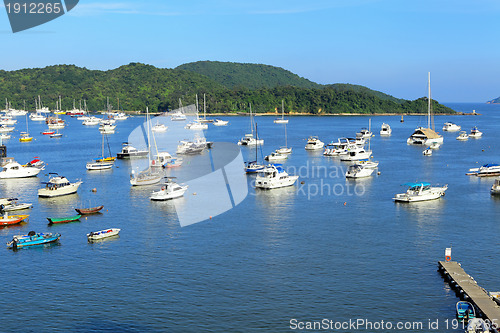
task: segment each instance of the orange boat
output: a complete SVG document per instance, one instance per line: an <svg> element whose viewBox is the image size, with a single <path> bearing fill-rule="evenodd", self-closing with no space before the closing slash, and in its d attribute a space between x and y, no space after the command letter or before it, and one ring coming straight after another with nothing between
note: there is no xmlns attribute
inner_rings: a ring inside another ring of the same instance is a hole
<svg viewBox="0 0 500 333"><path fill-rule="evenodd" d="M1 217L0 218L0 226L6 226L13 225L17 224L21 222L29 217L29 215L7 215L7 213L6 213Z"/></svg>

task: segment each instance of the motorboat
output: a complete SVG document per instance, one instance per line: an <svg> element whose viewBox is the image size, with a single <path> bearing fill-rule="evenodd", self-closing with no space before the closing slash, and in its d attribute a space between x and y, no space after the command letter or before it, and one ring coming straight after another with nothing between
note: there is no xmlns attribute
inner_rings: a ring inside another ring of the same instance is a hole
<svg viewBox="0 0 500 333"><path fill-rule="evenodd" d="M30 216L28 215L8 215L8 213L4 211L3 216L0 216L0 227L15 225L20 223L25 220Z"/></svg>
<svg viewBox="0 0 500 333"><path fill-rule="evenodd" d="M480 131L479 131L477 127L473 127L470 132L469 137L474 138L479 138L481 137L483 133Z"/></svg>
<svg viewBox="0 0 500 333"><path fill-rule="evenodd" d="M500 176L500 164L491 163L489 164L485 164L482 166L478 168L473 168L469 169L469 172L465 174L467 175L474 175L479 177Z"/></svg>
<svg viewBox="0 0 500 333"><path fill-rule="evenodd" d="M70 183L68 179L64 176L60 176L56 173L50 173L51 177L48 182L44 182L43 184L46 184L46 187L38 190L38 197L54 197L72 194L77 192L79 186L84 182L78 181L74 183Z"/></svg>
<svg viewBox="0 0 500 333"><path fill-rule="evenodd" d="M225 121L220 119L216 119L213 121L213 125L218 126L224 126L228 125L229 121Z"/></svg>
<svg viewBox="0 0 500 333"><path fill-rule="evenodd" d="M338 142L332 142L328 144L325 148L323 155L326 156L336 156L343 155L347 154L349 148L353 148L356 146L353 144L349 143L348 139L344 138L340 138L342 139L338 139Z"/></svg>
<svg viewBox="0 0 500 333"><path fill-rule="evenodd" d="M178 110L170 115L171 117L171 121L185 121L187 119L186 115L181 112L181 110Z"/></svg>
<svg viewBox="0 0 500 333"><path fill-rule="evenodd" d="M249 162L245 162L245 164L244 171L247 173L254 173L258 172L262 170L267 166L263 164L260 164L256 161L251 161Z"/></svg>
<svg viewBox="0 0 500 333"><path fill-rule="evenodd" d="M167 131L168 127L166 125L157 123L155 126L153 126L151 130L154 132L163 132Z"/></svg>
<svg viewBox="0 0 500 333"><path fill-rule="evenodd" d="M89 117L85 117L82 123L82 124L86 126L92 126L99 125L101 119L97 117L93 116Z"/></svg>
<svg viewBox="0 0 500 333"><path fill-rule="evenodd" d="M341 155L341 161L355 161L363 159L368 159L372 156L372 151L370 150L365 150L365 148L356 146L351 146L345 155Z"/></svg>
<svg viewBox="0 0 500 333"><path fill-rule="evenodd" d="M101 230L99 231L91 232L87 234L87 238L89 242L95 241L115 236L119 235L120 230L122 229L114 228L110 228L108 229Z"/></svg>
<svg viewBox="0 0 500 333"><path fill-rule="evenodd" d="M124 120L128 119L129 115L128 117L125 113L121 112L118 112L120 113L116 113L113 115L113 119L118 120Z"/></svg>
<svg viewBox="0 0 500 333"><path fill-rule="evenodd" d="M104 125L102 124L109 125L113 125L117 122L116 121L111 115L108 115L108 117L99 119L99 124Z"/></svg>
<svg viewBox="0 0 500 333"><path fill-rule="evenodd" d="M39 113L32 113L31 115L30 113L30 117L29 115L30 120L35 121L46 121L46 116L43 115Z"/></svg>
<svg viewBox="0 0 500 333"><path fill-rule="evenodd" d="M0 179L15 178L21 178L34 177L38 175L43 168L40 168L32 166L24 166L15 161L13 157L4 157L0 159Z"/></svg>
<svg viewBox="0 0 500 333"><path fill-rule="evenodd" d="M170 168L179 167L182 165L183 161L183 159L179 157L174 157L172 158L164 164L163 165L164 168Z"/></svg>
<svg viewBox="0 0 500 333"><path fill-rule="evenodd" d="M103 170L112 169L112 168L114 165L114 161L93 161L86 164L86 169L89 170Z"/></svg>
<svg viewBox="0 0 500 333"><path fill-rule="evenodd" d="M59 240L62 234L56 233L38 233L31 231L26 235L19 235L13 236L12 241L7 243L8 248L17 249L24 247L38 245L46 244L55 242Z"/></svg>
<svg viewBox="0 0 500 333"><path fill-rule="evenodd" d="M433 152L433 150L429 147L427 148L422 152L424 156L431 156Z"/></svg>
<svg viewBox="0 0 500 333"><path fill-rule="evenodd" d="M200 122L201 121L196 120L187 124L186 123L185 129L196 130L203 130L208 129L208 124Z"/></svg>
<svg viewBox="0 0 500 333"><path fill-rule="evenodd" d="M307 141L305 148L307 150L318 150L323 148L324 146L324 142L320 141L318 137L314 136L310 136Z"/></svg>
<svg viewBox="0 0 500 333"><path fill-rule="evenodd" d="M37 157L34 157L34 159L22 166L27 167L34 167L43 170L45 167L45 163Z"/></svg>
<svg viewBox="0 0 500 333"><path fill-rule="evenodd" d="M127 142L124 142L122 148L121 152L117 153L117 158L120 159L141 158L147 157L148 155L148 150L144 149L143 150L139 150L136 148L132 146Z"/></svg>
<svg viewBox="0 0 500 333"><path fill-rule="evenodd" d="M113 134L115 131L116 125L113 125L109 123L101 123L99 127L99 131L103 134Z"/></svg>
<svg viewBox="0 0 500 333"><path fill-rule="evenodd" d="M245 134L245 136L239 140L238 145L255 146L264 144L264 140L262 139L255 138L254 139L253 134Z"/></svg>
<svg viewBox="0 0 500 333"><path fill-rule="evenodd" d="M404 193L396 194L393 199L397 202L414 202L432 200L437 199L444 195L448 187L447 185L440 187L431 187L430 183L424 182L417 183L407 183L402 185L408 186L408 190Z"/></svg>
<svg viewBox="0 0 500 333"><path fill-rule="evenodd" d="M9 127L5 125L0 125L0 133L8 133L14 131L15 127Z"/></svg>
<svg viewBox="0 0 500 333"><path fill-rule="evenodd" d="M467 133L465 132L467 131L461 131L459 135L456 139L462 141L468 140L469 137Z"/></svg>
<svg viewBox="0 0 500 333"><path fill-rule="evenodd" d="M492 185L490 193L493 195L499 195L500 193L500 178L496 178L495 181L496 182Z"/></svg>
<svg viewBox="0 0 500 333"><path fill-rule="evenodd" d="M453 132L460 131L461 127L461 126L458 125L451 122L446 122L443 127L442 130L444 131Z"/></svg>
<svg viewBox="0 0 500 333"><path fill-rule="evenodd" d="M389 124L383 123L381 126L380 135L383 136L390 136L392 134L392 130Z"/></svg>
<svg viewBox="0 0 500 333"><path fill-rule="evenodd" d="M155 191L151 194L150 199L154 201L162 201L177 198L183 196L188 189L188 185L181 184L181 185L174 182L169 178L162 186L160 190Z"/></svg>
<svg viewBox="0 0 500 333"><path fill-rule="evenodd" d="M288 154L282 154L275 151L276 152L272 152L271 154L264 157L265 160L270 162L275 161L282 161L288 159Z"/></svg>
<svg viewBox="0 0 500 333"><path fill-rule="evenodd" d="M434 142L428 147L431 149L438 149L440 148L440 144L436 142Z"/></svg>
<svg viewBox="0 0 500 333"><path fill-rule="evenodd" d="M32 207L32 203L19 203L17 198L8 198L4 204L3 202L0 206L0 212L2 211L6 212L13 211L28 209Z"/></svg>
<svg viewBox="0 0 500 333"><path fill-rule="evenodd" d="M456 314L458 319L465 319L470 320L468 319L476 318L476 315L474 307L472 304L466 301L460 301L456 303Z"/></svg>
<svg viewBox="0 0 500 333"><path fill-rule="evenodd" d="M490 325L484 320L480 318L474 318L470 320L469 319L465 333L486 333L495 332L497 331L490 330Z"/></svg>
<svg viewBox="0 0 500 333"><path fill-rule="evenodd" d="M362 178L371 176L374 171L374 168L368 168L361 164L353 164L348 167L348 169L345 174L346 178Z"/></svg>
<svg viewBox="0 0 500 333"><path fill-rule="evenodd" d="M281 164L270 164L263 169L259 171L257 176L255 180L255 187L263 189L271 189L290 186L294 185L297 180L299 176L290 176L283 168Z"/></svg>
<svg viewBox="0 0 500 333"><path fill-rule="evenodd" d="M373 136L373 134L370 130L366 128L363 128L360 130L361 131L356 133L356 137L363 138L369 138Z"/></svg>
<svg viewBox="0 0 500 333"><path fill-rule="evenodd" d="M191 155L198 154L204 151L206 147L206 145L198 145L196 144L192 141L182 140L177 147L176 153L179 154L187 155Z"/></svg>
<svg viewBox="0 0 500 333"><path fill-rule="evenodd" d="M155 166L158 164L164 167L166 166L164 165L171 161L173 157L172 156L170 153L166 152L158 152L153 158L151 161L151 165L154 166Z"/></svg>
<svg viewBox="0 0 500 333"><path fill-rule="evenodd" d="M370 168L375 169L378 167L379 163L378 161L371 161L368 159L362 159L356 162L356 163L361 165L365 168Z"/></svg>

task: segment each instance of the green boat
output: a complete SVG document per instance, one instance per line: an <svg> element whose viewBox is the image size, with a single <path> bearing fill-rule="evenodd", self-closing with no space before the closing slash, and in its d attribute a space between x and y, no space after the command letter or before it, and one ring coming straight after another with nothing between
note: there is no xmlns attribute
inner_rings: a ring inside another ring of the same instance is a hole
<svg viewBox="0 0 500 333"><path fill-rule="evenodd" d="M80 215L75 215L73 216L61 218L47 218L47 219L49 222L49 224L64 223L77 221L82 216Z"/></svg>

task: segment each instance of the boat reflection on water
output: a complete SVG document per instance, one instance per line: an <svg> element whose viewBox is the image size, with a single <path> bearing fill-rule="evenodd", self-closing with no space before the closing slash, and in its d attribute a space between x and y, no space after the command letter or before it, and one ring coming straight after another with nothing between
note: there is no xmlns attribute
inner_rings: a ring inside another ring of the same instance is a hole
<svg viewBox="0 0 500 333"><path fill-rule="evenodd" d="M278 220L290 217L291 212L296 198L299 184L293 186L285 187L262 191L263 190L256 190L254 194L256 197L256 201L257 205L262 207L265 211L265 215L269 217L272 220Z"/></svg>
<svg viewBox="0 0 500 333"><path fill-rule="evenodd" d="M27 178L0 179L0 192L2 193L1 197L15 197L19 196L19 193L32 193L32 192L36 193L39 187L41 187L40 183L41 181L39 177L31 177Z"/></svg>

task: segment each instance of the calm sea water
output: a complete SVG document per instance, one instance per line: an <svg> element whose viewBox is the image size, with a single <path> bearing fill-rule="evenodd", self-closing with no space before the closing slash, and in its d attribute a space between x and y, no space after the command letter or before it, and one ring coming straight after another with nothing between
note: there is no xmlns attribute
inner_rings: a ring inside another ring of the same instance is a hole
<svg viewBox="0 0 500 333"><path fill-rule="evenodd" d="M481 140L455 141L456 133L443 133L445 144L430 157L423 156L421 147L407 146L406 140L416 126L427 124L423 116L407 116L402 124L397 116L371 116L371 126L376 135L370 144L381 173L368 179L345 181L346 163L304 150L307 137L314 134L326 142L354 134L362 127L368 127L369 117L292 117L287 127L288 143L295 150L284 167L300 176L300 183L293 187L268 191L256 191L251 185L253 177L249 176L249 195L235 208L208 220L181 229L173 202L151 202L148 195L157 187L133 188L129 185L130 162L118 161L112 171L87 173L85 163L100 154L100 136L96 127L84 127L76 119L68 117L63 139L50 139L39 134L46 126L29 121L30 131L37 139L30 143L18 143L17 138L7 141L8 155L24 163L38 156L47 163L46 170L36 178L20 180L0 180L0 197L18 197L20 201L33 203L28 224L0 229L0 240L5 244L13 235L30 231L59 232L63 236L57 245L13 251L3 248L1 257L3 282L0 294L1 332L290 332L290 320L307 321L327 319L339 322L362 319L372 322L423 322L423 329L401 329L405 332L428 332L428 321L439 321L437 332L462 331L451 327L457 297L437 272L437 261L443 259L445 247L453 246L453 257L487 290L500 290L497 274L500 250L498 246L500 201L488 194L493 178L481 179L465 176L467 169L487 163L499 162L498 129L500 106L481 104L448 104L456 110L470 112L474 109L483 116L435 116L436 128L449 120L459 124L465 131L476 125L485 133ZM446 196L440 200L408 205L393 203L392 196L405 190L400 184L413 181L428 181L434 184L449 184ZM73 181L81 178L84 182L76 195L53 199L39 199L36 194L48 172L57 172ZM229 127L210 127L204 134L213 141L235 142L249 130L249 117L228 117ZM273 123L274 117L256 117L265 155L284 144L284 127ZM79 222L48 227L46 218L73 215L74 207L91 205L105 205L104 213L84 218ZM132 130L144 121L140 116L118 123L117 132L109 137L111 150L116 154ZM109 227L122 228L119 238L92 244L87 244L86 233ZM393 128L392 137L382 138L377 134L383 121ZM254 157L255 150L241 147L245 159ZM25 120L20 116L17 130L24 130ZM340 329L345 332L362 330Z"/></svg>

